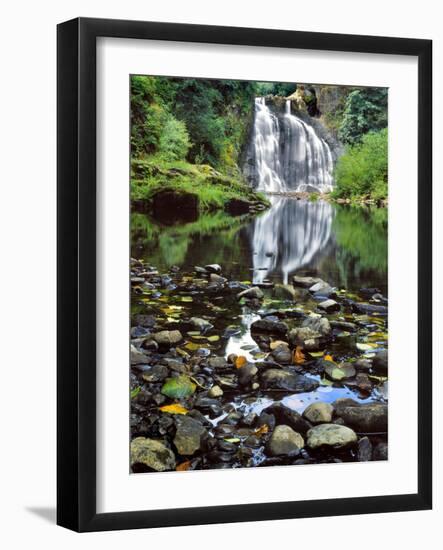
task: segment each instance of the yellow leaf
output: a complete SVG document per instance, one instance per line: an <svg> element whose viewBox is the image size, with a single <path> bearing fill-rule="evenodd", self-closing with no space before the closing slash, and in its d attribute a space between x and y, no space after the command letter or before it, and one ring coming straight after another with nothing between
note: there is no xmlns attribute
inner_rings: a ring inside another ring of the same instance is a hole
<svg viewBox="0 0 443 550"><path fill-rule="evenodd" d="M323 359L327 361L334 362L333 357L331 355L327 354L325 355L324 355Z"/></svg>
<svg viewBox="0 0 443 550"><path fill-rule="evenodd" d="M159 408L160 411L165 412L172 414L181 414L186 415L189 411L185 408L178 404L172 404L170 405L166 405Z"/></svg>
<svg viewBox="0 0 443 550"><path fill-rule="evenodd" d="M259 436L265 434L269 432L269 428L267 424L263 424L263 425L256 429L254 434Z"/></svg>
<svg viewBox="0 0 443 550"><path fill-rule="evenodd" d="M301 364L305 362L305 356L303 352L301 346L297 346L293 353L293 360L294 364Z"/></svg>
<svg viewBox="0 0 443 550"><path fill-rule="evenodd" d="M235 361L235 365L237 369L238 369L244 366L247 362L246 357L242 356L238 356Z"/></svg>
<svg viewBox="0 0 443 550"><path fill-rule="evenodd" d="M176 471L185 471L189 470L189 469L191 465L191 461L186 461L176 466Z"/></svg>

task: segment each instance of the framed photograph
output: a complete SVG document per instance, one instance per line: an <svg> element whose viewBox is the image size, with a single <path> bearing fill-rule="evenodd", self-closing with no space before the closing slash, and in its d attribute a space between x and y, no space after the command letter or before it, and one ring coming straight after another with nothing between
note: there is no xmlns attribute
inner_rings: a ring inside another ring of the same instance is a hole
<svg viewBox="0 0 443 550"><path fill-rule="evenodd" d="M428 40L81 18L58 25L58 524L77 531L91 531L430 509L432 504L431 259L431 165L432 43Z"/></svg>

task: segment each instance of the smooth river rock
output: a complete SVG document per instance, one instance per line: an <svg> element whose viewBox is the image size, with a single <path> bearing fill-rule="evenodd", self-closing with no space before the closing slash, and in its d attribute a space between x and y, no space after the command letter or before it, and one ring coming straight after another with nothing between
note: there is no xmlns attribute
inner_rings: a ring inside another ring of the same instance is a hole
<svg viewBox="0 0 443 550"><path fill-rule="evenodd" d="M333 424L320 424L308 430L307 437L307 444L310 448L315 449L324 445L337 448L343 447L357 442L357 434L349 427Z"/></svg>
<svg viewBox="0 0 443 550"><path fill-rule="evenodd" d="M274 321L266 319L260 319L251 324L251 332L262 332L274 334L284 335L288 332L288 327L285 322L278 321Z"/></svg>
<svg viewBox="0 0 443 550"><path fill-rule="evenodd" d="M344 407L340 413L340 417L344 420L345 424L360 432L386 432L388 424L388 408L386 404L378 403L371 403L353 407Z"/></svg>
<svg viewBox="0 0 443 550"><path fill-rule="evenodd" d="M307 420L314 424L325 423L331 423L334 410L331 404L323 402L319 402L317 403L313 403L304 410L303 415Z"/></svg>
<svg viewBox="0 0 443 550"><path fill-rule="evenodd" d="M302 436L287 425L277 425L275 428L267 445L267 453L271 456L288 455L296 453L302 448L304 447L304 441Z"/></svg>
<svg viewBox="0 0 443 550"><path fill-rule="evenodd" d="M267 389L276 389L287 390L297 392L306 392L311 391L317 388L319 384L316 380L282 369L271 369L265 370L261 375L261 379L263 386Z"/></svg>
<svg viewBox="0 0 443 550"><path fill-rule="evenodd" d="M138 464L142 464L156 471L174 470L176 465L174 453L161 442L156 440L142 437L137 437L131 441L131 446L130 450L131 454L131 465Z"/></svg>

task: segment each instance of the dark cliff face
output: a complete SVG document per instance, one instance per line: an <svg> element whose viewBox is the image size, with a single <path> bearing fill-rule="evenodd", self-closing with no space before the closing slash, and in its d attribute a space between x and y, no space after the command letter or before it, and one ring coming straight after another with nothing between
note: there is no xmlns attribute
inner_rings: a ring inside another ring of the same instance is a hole
<svg viewBox="0 0 443 550"><path fill-rule="evenodd" d="M330 162L334 165L337 159L343 152L343 148L333 133L322 123L316 101L305 104L306 96L301 102L299 97L291 96L289 107L287 99L279 96L269 96L265 98L266 106L275 118L278 126L277 146L280 165L278 172L282 180L287 183L290 188L295 190L300 184L310 191L316 190L312 185L307 188L307 184L315 178L308 170L314 170L321 174L318 179L326 186L325 178ZM256 144L257 128L254 117L249 133L247 146L244 153L242 165L243 174L250 185L254 188L260 187L260 171L259 166L262 159L257 158L257 148ZM303 166L308 163L301 160L303 144L299 145L298 140L303 139L303 135L309 134L312 141L314 132L320 141L326 143L320 146L322 159L309 168ZM305 125L303 129L297 128L296 119L300 120ZM314 117L309 114L309 109L314 113ZM294 116L288 119L288 112ZM306 181L306 186L303 186L302 181ZM332 173L331 166L328 171Z"/></svg>

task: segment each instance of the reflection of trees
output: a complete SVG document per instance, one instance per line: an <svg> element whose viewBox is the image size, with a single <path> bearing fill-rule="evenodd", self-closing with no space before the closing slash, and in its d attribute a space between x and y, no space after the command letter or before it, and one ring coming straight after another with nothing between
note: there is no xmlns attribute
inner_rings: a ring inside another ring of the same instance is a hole
<svg viewBox="0 0 443 550"><path fill-rule="evenodd" d="M336 261L342 286L348 287L350 278L360 280L362 285L374 285L374 280L386 279L384 284L387 284L388 243L387 238L387 209L381 208L351 207L337 206L333 227L337 244Z"/></svg>
<svg viewBox="0 0 443 550"><path fill-rule="evenodd" d="M198 263L201 256L201 263L208 263L208 251L210 251L210 262L215 263L226 263L232 255L232 261L238 260L238 249L241 245L240 241L239 228L247 221L242 217L233 217L221 211L211 214L202 214L196 222L172 226L161 226L152 222L148 215L139 213L131 213L131 254L139 258L143 257L148 262L161 268L184 264L188 255L192 256L192 263Z"/></svg>

